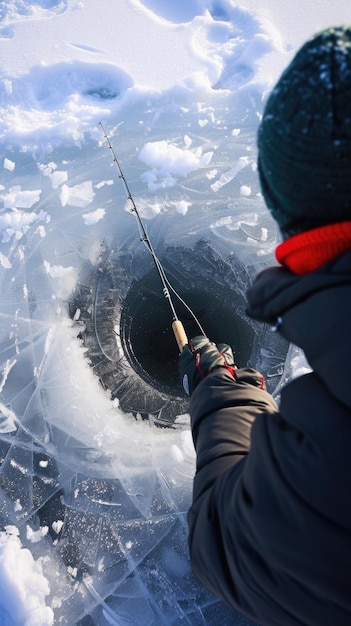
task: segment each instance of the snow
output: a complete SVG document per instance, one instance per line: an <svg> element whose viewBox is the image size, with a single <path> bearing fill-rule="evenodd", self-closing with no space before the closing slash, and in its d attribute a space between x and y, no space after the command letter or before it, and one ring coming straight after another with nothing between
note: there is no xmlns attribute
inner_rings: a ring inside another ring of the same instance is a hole
<svg viewBox="0 0 351 626"><path fill-rule="evenodd" d="M43 574L42 559L33 559L31 552L22 546L17 528L8 525L4 531L0 532L0 562L2 601L3 605L2 623L7 624L31 626L49 626L54 624L54 614L51 608L46 606L46 599L50 591L48 581Z"/></svg>
<svg viewBox="0 0 351 626"><path fill-rule="evenodd" d="M101 385L92 365L93 354L78 336L85 321L72 295L78 283L89 294L91 310L103 311L109 303L98 279L91 287L86 268L95 267L102 278L105 266L120 270L122 286L148 269L148 253L141 246L136 223L98 122L104 124L157 251L176 246L191 249L205 239L224 261L236 257L250 278L273 261L278 232L264 206L257 181L255 135L265 98L281 71L304 40L322 27L351 21L350 0L340 0L332 8L323 0L297 1L293 3L220 0L11 0L0 5L0 139L3 160L0 199L1 356L0 361L0 623L9 626L46 626L52 624L114 624L155 625L248 623L229 612L194 581L187 554L186 515L190 502L195 460L187 414L180 414L173 429L163 429L121 409L122 397L112 398ZM260 354L278 391L287 378L309 370L302 354L292 346L284 366L265 344ZM111 352L123 350L117 327L112 343L104 339L97 315L95 328L106 363L113 362ZM189 289L198 269L196 262L189 270Z"/></svg>

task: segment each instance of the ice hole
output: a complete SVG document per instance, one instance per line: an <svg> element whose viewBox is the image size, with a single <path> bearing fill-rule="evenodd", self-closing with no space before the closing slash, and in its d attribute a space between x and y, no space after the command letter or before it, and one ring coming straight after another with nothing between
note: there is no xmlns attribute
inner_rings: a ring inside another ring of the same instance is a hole
<svg viewBox="0 0 351 626"><path fill-rule="evenodd" d="M131 365L140 377L160 391L174 396L182 392L178 371L178 358L179 352L172 328L172 312L168 302L163 294L161 282L156 269L152 269L142 278L133 283L127 295L121 316L121 338L124 351ZM207 336L216 343L227 343L232 346L238 365L246 365L250 357L255 334L253 328L245 320L242 315L245 305L244 297L227 286L216 285L216 290L209 291L206 284L201 288L201 276L196 286L190 290L172 280L172 285L193 312L198 319ZM178 315L189 338L203 334L189 312L170 291Z"/></svg>
<svg viewBox="0 0 351 626"><path fill-rule="evenodd" d="M158 425L173 426L177 416L188 413L189 399L182 388L178 371L179 350L172 329L172 311L164 295L160 278L150 256L142 250L140 254L130 253L120 249L105 249L97 266L87 265L82 273L70 303L70 314L73 320L79 309L79 335L85 345L90 364L103 387L124 412L152 420ZM232 345L237 365L255 367L264 374L267 387L271 393L276 389L283 371L288 345L278 334L247 316L245 295L250 282L249 272L234 254L224 259L206 240L200 240L191 248L180 246L164 247L159 253L159 259L172 286L194 312L206 334L212 341ZM170 289L177 315L182 322L189 339L201 333L191 315Z"/></svg>

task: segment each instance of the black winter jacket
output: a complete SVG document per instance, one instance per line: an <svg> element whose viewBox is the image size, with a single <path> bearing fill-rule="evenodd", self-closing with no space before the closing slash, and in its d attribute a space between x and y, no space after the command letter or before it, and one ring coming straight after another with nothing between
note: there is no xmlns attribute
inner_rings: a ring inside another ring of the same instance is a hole
<svg viewBox="0 0 351 626"><path fill-rule="evenodd" d="M190 410L194 441L197 454L197 471L194 483L193 502L188 518L190 553L195 574L209 590L232 607L263 626L350 626L351 622L351 252L347 252L310 275L298 276L283 268L270 268L259 275L248 293L248 312L254 318L274 324L277 318L282 318L279 330L286 339L303 349L313 371L290 382L282 391L279 410L270 394L260 388L261 376L255 370L239 369L235 380L224 368L216 370L202 381L191 397Z"/></svg>

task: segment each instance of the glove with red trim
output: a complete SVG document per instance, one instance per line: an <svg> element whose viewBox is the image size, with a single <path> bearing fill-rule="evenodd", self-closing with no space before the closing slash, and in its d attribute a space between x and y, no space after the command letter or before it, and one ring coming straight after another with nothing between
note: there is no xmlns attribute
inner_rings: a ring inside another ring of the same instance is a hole
<svg viewBox="0 0 351 626"><path fill-rule="evenodd" d="M179 371L183 386L187 394L191 395L197 386L210 372L219 367L225 367L234 377L234 371L236 367L232 350L230 346L226 344L216 344L212 342L206 337L202 335L197 336L190 340L189 344L185 346L179 358Z"/></svg>

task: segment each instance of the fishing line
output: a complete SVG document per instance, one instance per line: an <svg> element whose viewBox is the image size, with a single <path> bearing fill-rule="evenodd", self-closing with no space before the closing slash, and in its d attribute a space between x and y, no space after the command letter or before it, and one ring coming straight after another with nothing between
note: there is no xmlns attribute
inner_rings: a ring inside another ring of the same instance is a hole
<svg viewBox="0 0 351 626"><path fill-rule="evenodd" d="M131 210L136 216L140 232L140 239L145 245L149 251L152 257L159 276L161 281L163 294L169 305L173 316L172 327L179 348L181 352L188 341L182 322L179 319L169 291L169 288L190 314L194 320L203 335L206 336L205 332L195 314L173 287L167 277L160 261L155 252L139 212L132 195L125 177L110 140L101 121L99 123L102 129L105 140L111 152L113 161L117 167L119 178L121 179L125 189L127 198L130 202L132 206Z"/></svg>

